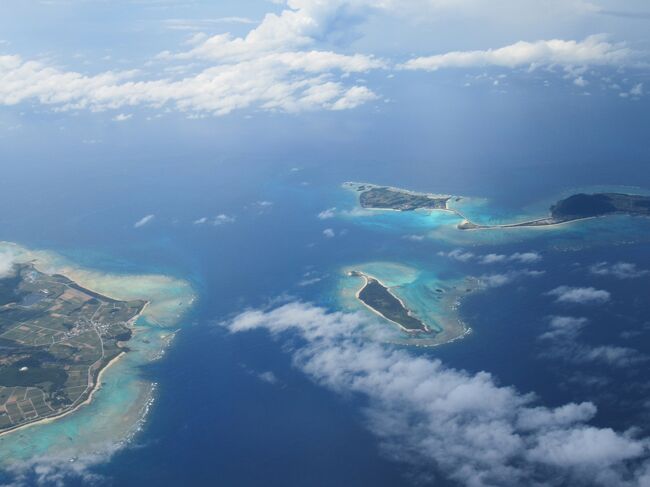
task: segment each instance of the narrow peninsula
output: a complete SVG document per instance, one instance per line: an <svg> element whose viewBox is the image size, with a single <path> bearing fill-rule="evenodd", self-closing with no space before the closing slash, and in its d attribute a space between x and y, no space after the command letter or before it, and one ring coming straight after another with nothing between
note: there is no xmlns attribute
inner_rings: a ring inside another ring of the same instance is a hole
<svg viewBox="0 0 650 487"><path fill-rule="evenodd" d="M128 350L125 345L131 338L133 325L148 303L142 300L119 301L84 288L64 276L57 274L50 275L39 271L31 264L15 264L10 275L0 278L0 435L31 424L64 416L90 400L100 381L102 371Z"/></svg>

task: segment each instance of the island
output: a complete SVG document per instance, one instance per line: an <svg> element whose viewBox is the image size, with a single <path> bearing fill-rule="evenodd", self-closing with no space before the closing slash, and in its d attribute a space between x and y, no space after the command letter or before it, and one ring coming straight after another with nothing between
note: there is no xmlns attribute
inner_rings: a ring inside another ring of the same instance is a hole
<svg viewBox="0 0 650 487"><path fill-rule="evenodd" d="M404 211L427 210L447 211L455 214L463 220L456 227L461 230L551 226L585 219L618 214L634 216L650 216L650 196L622 193L578 193L558 201L550 207L548 216L521 222L494 225L486 224L478 224L448 203L461 201L464 197L458 196L420 193L387 186L379 186L367 183L347 182L344 186L359 193L359 203L362 208L369 209Z"/></svg>
<svg viewBox="0 0 650 487"><path fill-rule="evenodd" d="M102 372L129 349L125 346L131 338L133 325L149 302L143 300L119 301L82 287L63 275L40 272L32 263L14 264L11 274L0 279L0 435L39 422L49 421L66 415L89 402L100 383Z"/></svg>
<svg viewBox="0 0 650 487"><path fill-rule="evenodd" d="M412 211L420 209L429 210L448 210L447 203L453 196L413 192L397 188L382 186L378 186L366 183L356 183L351 182L343 184L359 193L359 202L362 207L366 209L379 209L401 211Z"/></svg>
<svg viewBox="0 0 650 487"><path fill-rule="evenodd" d="M377 279L357 270L348 272L350 276L361 277L364 281L364 285L357 293L356 297L369 309L383 318L397 325L403 330L409 333L415 333L419 332L432 333L431 329L419 319L413 315L411 311L407 309L403 302L398 298L384 285Z"/></svg>
<svg viewBox="0 0 650 487"><path fill-rule="evenodd" d="M595 193L591 194L579 193L560 200L550 207L548 217L516 223L497 225L478 225L466 219L457 227L462 230L477 229L531 227L551 226L591 218L600 217L617 214L635 216L650 216L650 196L620 193Z"/></svg>

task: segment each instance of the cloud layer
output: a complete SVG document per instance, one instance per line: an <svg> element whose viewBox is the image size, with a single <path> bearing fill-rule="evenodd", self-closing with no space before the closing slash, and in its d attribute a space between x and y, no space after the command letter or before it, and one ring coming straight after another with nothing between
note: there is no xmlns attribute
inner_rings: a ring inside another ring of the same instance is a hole
<svg viewBox="0 0 650 487"><path fill-rule="evenodd" d="M593 35L582 41L554 39L532 42L520 41L513 44L496 49L465 51L455 51L442 54L414 58L401 65L401 69L434 71L445 68L470 68L494 66L506 68L549 66L598 66L609 65L616 66L627 63L632 58L633 52L623 44L609 43L603 35Z"/></svg>
<svg viewBox="0 0 650 487"><path fill-rule="evenodd" d="M365 340L361 329L371 324L365 315L328 312L320 307L294 302L269 311L259 310L246 311L225 324L233 333L262 328L276 335L292 330L303 338L305 345L294 351L294 364L319 383L337 392L358 394L368 400L367 416L369 427L381 439L385 451L397 459L411 463L431 475L439 474L468 486L551 485L603 485L642 486L648 471L647 461L648 441L606 428L598 428L587 424L596 415L596 407L588 402L549 408L536 404L534 395L521 393L511 387L499 386L491 375L485 372L471 374L446 367L439 361Z"/></svg>
<svg viewBox="0 0 650 487"><path fill-rule="evenodd" d="M237 36L227 32L211 36L197 31L181 49L163 51L145 64L147 72L138 70L122 71L109 70L88 74L59 67L48 61L25 59L18 55L0 55L0 105L35 103L51 106L57 110L123 110L135 107L151 109L171 109L195 115L226 115L236 110L247 109L295 113L314 110L347 110L380 99L382 95L359 79L354 79L349 75L381 70L415 70L434 71L445 68L480 68L495 66L507 69L542 66L560 66L571 72L576 85L583 86L588 82L581 75L587 67L607 66L616 68L632 64L639 55L623 43L613 42L603 35L593 35L581 40L565 39L523 40L500 48L468 51L455 51L413 58L401 64L366 53L350 51L350 45L337 52L331 46L341 47L330 39L345 38L355 31L356 25L380 13L385 16L415 19L425 14L434 20L439 15L477 16L494 17L495 11L479 0L452 2L445 0L373 1L367 0L289 0L279 13L268 13L258 24L246 18L236 17L197 20L169 19L164 25L172 29L193 30L235 23L252 26L245 35ZM534 2L512 2L509 8L512 12L580 14L598 10L587 2L577 1L552 1L543 9ZM643 95L643 85L638 83L620 95L637 98ZM125 121L132 115L120 112L113 117L115 121Z"/></svg>

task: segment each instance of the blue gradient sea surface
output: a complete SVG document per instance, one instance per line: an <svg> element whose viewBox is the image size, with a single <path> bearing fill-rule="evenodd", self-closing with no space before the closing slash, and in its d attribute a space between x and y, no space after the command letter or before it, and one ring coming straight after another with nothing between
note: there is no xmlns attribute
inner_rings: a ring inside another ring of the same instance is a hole
<svg viewBox="0 0 650 487"><path fill-rule="evenodd" d="M627 261L650 269L647 220L638 227L628 221L580 225L565 233L546 233L518 239L487 238L479 243L446 238L415 240L404 236L427 234L422 216L390 214L367 219L343 218L322 220L316 216L326 208L351 209L354 202L340 184L345 181L366 181L418 190L489 198L502 215L520 215L522 209L574 187L595 184L633 184L650 188L650 175L630 162L622 171L611 170L612 154L607 152L590 173L583 170L593 161L598 147L582 152L576 147L561 157L554 145L570 144L560 132L545 141L535 139L529 166L520 162L527 152L520 144L508 152L494 145L482 134L483 155L445 143L434 153L405 155L410 162L367 142L365 157L351 150L354 141L343 140L341 148L325 148L316 157L308 143L291 153L246 153L213 158L210 147L140 159L119 146L112 157L61 149L56 165L35 152L10 168L0 186L0 207L12 209L0 216L0 239L54 251L84 266L117 273L156 272L190 280L199 297L164 359L142 369L141 374L160 385L144 429L130 446L91 470L108 485L367 486L415 485L419 481L412 468L391 460L365 425L363 397L340 396L313 383L292 365L287 349L297 345L290 338L275 340L262 331L230 336L220 323L242 310L297 298L335 309L339 306L336 290L342 267L359 262L386 261L428 266L442 279L489 272L473 263L459 262L437 255L460 247L478 254L535 251L542 253L545 274L474 294L464 301L459 313L474 331L468 338L442 347L418 349L412 352L438 358L451 367L492 373L500 383L538 394L541 405L554 406L571 401L593 400L600 407L595 423L620 429L636 426L647 430L646 388L649 373L642 367L616 371L602 366L578 367L547 356L538 336L547 329L549 315L580 314L593 322L582 338L588 343L630 346L650 354L647 293L649 276L626 280L588 274L587 267L593 263ZM603 307L574 310L555 303L546 293L559 285L594 286L609 290L613 299ZM198 218L231 215L236 221L218 226L194 223ZM156 215L149 225L136 229L132 225L148 213ZM597 119L595 132L605 132L607 124ZM69 485L84 484L82 477L67 478ZM331 228L336 237L327 239L322 230ZM640 157L630 149L628 161ZM10 481L14 474L6 473L0 480Z"/></svg>

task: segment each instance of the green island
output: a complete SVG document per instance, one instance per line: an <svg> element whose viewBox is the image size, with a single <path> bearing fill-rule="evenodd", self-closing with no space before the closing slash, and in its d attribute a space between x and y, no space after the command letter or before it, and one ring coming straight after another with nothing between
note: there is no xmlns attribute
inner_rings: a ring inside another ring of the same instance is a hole
<svg viewBox="0 0 650 487"><path fill-rule="evenodd" d="M392 187L381 186L365 183L345 183L344 186L350 188L359 193L359 203L363 209L379 209L401 211L430 210L439 210L452 212L464 220L456 226L461 230L527 227L540 227L557 225L580 220L611 215L650 216L650 196L621 193L578 193L558 201L550 207L548 216L522 222L494 225L477 224L473 222L460 211L449 206L449 201L460 201L463 197L456 196L419 193Z"/></svg>
<svg viewBox="0 0 650 487"><path fill-rule="evenodd" d="M650 216L650 196L620 193L595 193L591 194L579 193L560 200L550 207L550 216L538 219L518 223L498 225L478 225L466 219L457 227L462 230L475 229L530 227L536 227L556 225L574 221L617 214L636 216Z"/></svg>
<svg viewBox="0 0 650 487"><path fill-rule="evenodd" d="M357 293L357 297L360 301L374 312L389 321L396 324L403 330L410 333L417 332L432 333L432 331L419 319L413 315L411 311L407 309L402 301L398 298L384 285L378 280L359 271L350 271L349 276L360 277L364 279L364 285Z"/></svg>
<svg viewBox="0 0 650 487"><path fill-rule="evenodd" d="M349 187L359 192L359 201L361 206L366 209L388 209L398 211L413 211L418 209L433 210L448 210L447 203L452 197L448 195L439 195L423 193L419 193L391 187L380 186L364 183L345 183L345 186Z"/></svg>
<svg viewBox="0 0 650 487"><path fill-rule="evenodd" d="M132 326L149 302L141 300L119 301L84 288L61 274L46 274L36 269L32 263L14 264L11 274L0 279L0 435L36 423L50 421L68 414L90 401L101 380L102 372L128 350L125 344L132 338Z"/></svg>

